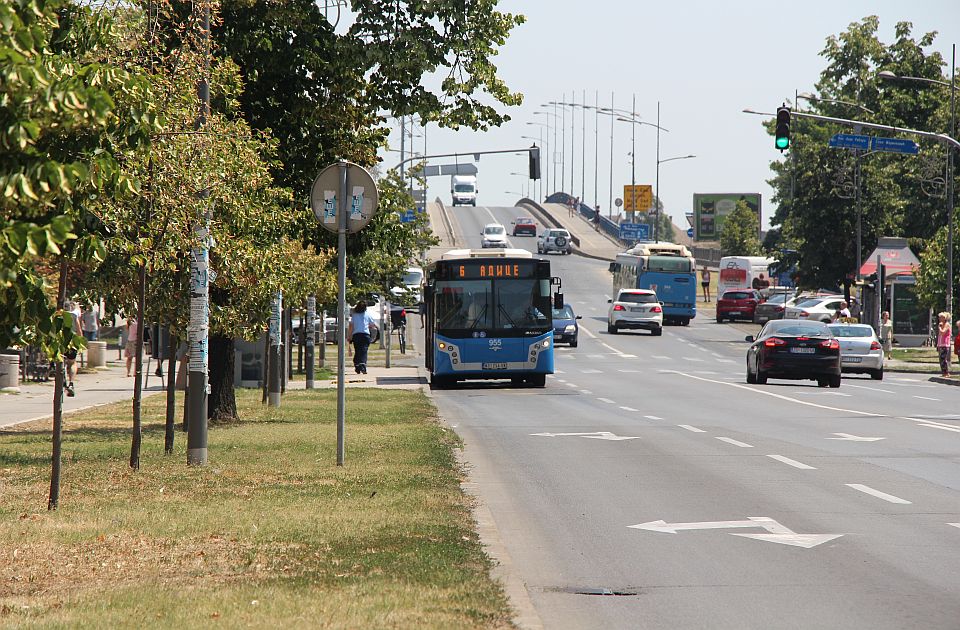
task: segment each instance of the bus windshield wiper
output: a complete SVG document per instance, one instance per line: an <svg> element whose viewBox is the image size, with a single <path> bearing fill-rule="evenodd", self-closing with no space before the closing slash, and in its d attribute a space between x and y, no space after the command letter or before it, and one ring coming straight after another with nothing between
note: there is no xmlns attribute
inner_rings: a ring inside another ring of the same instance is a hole
<svg viewBox="0 0 960 630"><path fill-rule="evenodd" d="M498 304L498 309L510 323L513 327L517 328L519 327L516 323L510 316L506 309L504 308L502 304Z"/></svg>
<svg viewBox="0 0 960 630"><path fill-rule="evenodd" d="M488 305L485 303L483 307L473 322L469 327L470 331L471 330L475 329L485 314Z"/></svg>

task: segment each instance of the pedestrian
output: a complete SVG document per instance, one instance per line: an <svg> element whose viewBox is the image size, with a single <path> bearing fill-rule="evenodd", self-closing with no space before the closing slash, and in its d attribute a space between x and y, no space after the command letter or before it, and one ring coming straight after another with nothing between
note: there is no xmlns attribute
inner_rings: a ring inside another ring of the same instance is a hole
<svg viewBox="0 0 960 630"><path fill-rule="evenodd" d="M889 311L884 311L881 317L881 321L879 327L879 335L885 357L885 359L890 359L892 352L892 339L893 327Z"/></svg>
<svg viewBox="0 0 960 630"><path fill-rule="evenodd" d="M710 287L711 281L711 271L705 264L701 268L701 286L703 291L704 301L708 303L711 301Z"/></svg>
<svg viewBox="0 0 960 630"><path fill-rule="evenodd" d="M367 305L364 300L360 300L356 304L351 315L348 330L348 335L354 346L354 354L353 361L356 374L367 374L367 368L366 364L368 351L373 335L377 328L367 309Z"/></svg>
<svg viewBox="0 0 960 630"><path fill-rule="evenodd" d="M76 375L76 361L78 353L77 349L72 347L65 351L64 359L66 376L64 384L64 388L68 397L74 397L76 394L74 383L74 379ZM75 335L81 335L80 317L81 315L79 305L71 301L64 304L65 311L71 316L71 324L72 330Z"/></svg>
<svg viewBox="0 0 960 630"><path fill-rule="evenodd" d="M574 217L575 212L574 211L574 202L573 198L568 198L567 202L568 212L568 217Z"/></svg>
<svg viewBox="0 0 960 630"><path fill-rule="evenodd" d="M100 315L98 307L92 303L88 303L86 309L83 310L80 319L82 334L87 341L97 341L99 333L99 325Z"/></svg>
<svg viewBox="0 0 960 630"><path fill-rule="evenodd" d="M600 223L600 216L599 212L595 212L594 216L593 214L592 220L594 227L595 231L599 231Z"/></svg>
<svg viewBox="0 0 960 630"><path fill-rule="evenodd" d="M957 333L953 341L954 355L955 353L960 361L960 321L958 321L957 326Z"/></svg>
<svg viewBox="0 0 960 630"><path fill-rule="evenodd" d="M851 313L848 303L845 301L841 301L840 305L839 314L840 318L851 318Z"/></svg>
<svg viewBox="0 0 960 630"><path fill-rule="evenodd" d="M425 328L426 302L420 302L418 305L418 312L420 320L421 325L421 329Z"/></svg>
<svg viewBox="0 0 960 630"><path fill-rule="evenodd" d="M941 372L942 377L950 377L951 352L951 336L952 326L950 320L950 313L941 311L938 315L937 348Z"/></svg>
<svg viewBox="0 0 960 630"><path fill-rule="evenodd" d="M137 320L131 316L126 318L126 335L125 352L127 377L131 377L131 368L136 352L137 343L139 334Z"/></svg>

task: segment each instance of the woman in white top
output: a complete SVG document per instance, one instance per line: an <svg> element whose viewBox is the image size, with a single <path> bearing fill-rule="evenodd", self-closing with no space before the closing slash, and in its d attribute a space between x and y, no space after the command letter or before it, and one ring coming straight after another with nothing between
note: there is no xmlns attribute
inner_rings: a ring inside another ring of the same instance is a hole
<svg viewBox="0 0 960 630"><path fill-rule="evenodd" d="M353 360L356 374L367 374L366 364L368 351L373 331L377 329L376 325L367 311L366 301L360 300L355 306L351 315L348 330L348 335L354 346L354 356Z"/></svg>

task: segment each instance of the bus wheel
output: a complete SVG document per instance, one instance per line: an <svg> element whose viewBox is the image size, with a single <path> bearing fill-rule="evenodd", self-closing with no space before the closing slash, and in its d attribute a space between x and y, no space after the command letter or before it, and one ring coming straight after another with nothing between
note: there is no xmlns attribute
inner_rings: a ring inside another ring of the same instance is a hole
<svg viewBox="0 0 960 630"><path fill-rule="evenodd" d="M534 387L543 388L546 384L546 374L535 374L527 377L528 382Z"/></svg>

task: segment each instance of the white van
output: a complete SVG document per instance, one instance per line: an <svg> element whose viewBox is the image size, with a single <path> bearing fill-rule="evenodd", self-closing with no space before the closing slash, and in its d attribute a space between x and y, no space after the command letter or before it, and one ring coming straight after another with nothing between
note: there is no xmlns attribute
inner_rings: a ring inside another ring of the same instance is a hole
<svg viewBox="0 0 960 630"><path fill-rule="evenodd" d="M717 292L718 297L722 296L724 292L730 290L754 288L752 282L762 274L765 279L769 279L769 266L777 262L774 258L756 256L748 257L729 256L721 258L719 265L719 272Z"/></svg>

